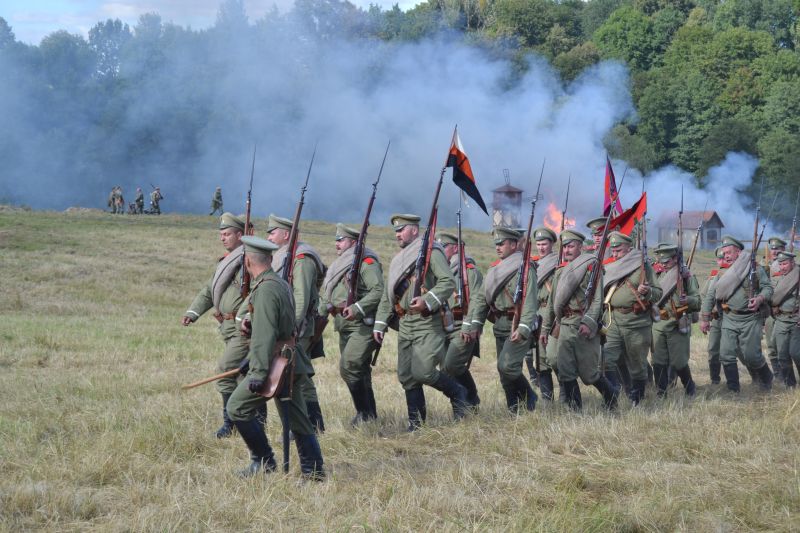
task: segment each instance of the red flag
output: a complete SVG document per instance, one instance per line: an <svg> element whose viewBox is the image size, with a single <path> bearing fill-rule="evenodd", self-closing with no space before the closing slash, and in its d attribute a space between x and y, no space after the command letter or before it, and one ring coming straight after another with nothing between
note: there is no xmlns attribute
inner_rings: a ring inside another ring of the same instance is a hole
<svg viewBox="0 0 800 533"><path fill-rule="evenodd" d="M616 230L629 236L636 224L643 219L647 211L647 194L645 191L638 201L630 208L611 220L610 225L611 230Z"/></svg>
<svg viewBox="0 0 800 533"><path fill-rule="evenodd" d="M453 167L453 179L454 183L479 205L484 212L488 215L487 209L479 191L477 188L474 176L468 159L465 153L456 129L455 128L452 141L445 167Z"/></svg>
<svg viewBox="0 0 800 533"><path fill-rule="evenodd" d="M605 174L605 189L604 206L603 213L606 217L612 208L612 198L615 199L613 207L618 216L622 214L623 210L617 194L617 187L614 173L609 159L607 155L607 160Z"/></svg>

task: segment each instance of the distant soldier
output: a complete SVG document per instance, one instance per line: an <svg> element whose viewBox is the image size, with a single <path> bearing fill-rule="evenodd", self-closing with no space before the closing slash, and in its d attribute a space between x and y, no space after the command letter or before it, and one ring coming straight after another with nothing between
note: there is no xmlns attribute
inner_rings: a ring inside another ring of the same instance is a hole
<svg viewBox="0 0 800 533"><path fill-rule="evenodd" d="M155 187L155 189L151 192L150 197L150 214L155 214L159 215L161 214L159 202L164 198L160 191L160 187Z"/></svg>
<svg viewBox="0 0 800 533"><path fill-rule="evenodd" d="M134 202L135 206L135 214L143 214L144 210L144 197L142 189L139 187L136 188L136 194Z"/></svg>
<svg viewBox="0 0 800 533"><path fill-rule="evenodd" d="M373 250L365 247L357 273L356 299L350 307L346 306L350 281L349 274L353 265L355 248L360 232L337 223L335 241L337 259L328 267L320 292L319 316L334 315L334 329L339 335L340 360L339 367L340 374L349 390L356 412L351 424L355 425L378 418L371 376L371 359L376 346L372 334L376 311L384 290L384 283L381 264L377 255Z"/></svg>
<svg viewBox="0 0 800 533"><path fill-rule="evenodd" d="M772 387L773 375L762 353L761 346L761 335L764 324L763 311L772 296L773 290L767 273L762 266L757 265L756 274L756 286L752 287L749 275L752 253L744 250L744 245L738 240L730 236L724 236L721 246L725 261L732 264L710 289L706 296L722 309L722 333L720 349L720 357L729 390L739 393L740 387L737 357L741 359L743 364L757 376L763 389L768 389ZM710 326L707 313L700 323L701 332L708 333Z"/></svg>
<svg viewBox="0 0 800 533"><path fill-rule="evenodd" d="M317 311L319 304L319 289L324 279L326 268L318 252L311 246L298 240L293 265L291 285L294 293L296 327L297 331L298 361L295 372L305 377L299 382L306 404L308 415L318 432L324 432L325 428L324 421L315 385L313 381L314 371L311 361L315 354L311 354L312 342L315 332ZM267 239L280 247L273 255L272 267L279 276L283 275L283 265L288 249L290 234L294 221L271 214L267 224Z"/></svg>
<svg viewBox="0 0 800 533"><path fill-rule="evenodd" d="M225 345L224 351L217 364L217 368L220 373L237 368L247 355L249 347L248 340L240 334L235 318L243 300L241 293L241 275L243 248L241 240L244 233L245 222L231 213L225 213L220 217L219 236L226 253L218 261L214 275L201 289L180 321L185 327L197 321L205 312L213 309L215 318L219 324L219 332ZM222 397L223 409L223 424L216 432L216 438L230 437L233 427L227 411L227 405L230 397L237 385L236 377L217 380L216 386Z"/></svg>
<svg viewBox="0 0 800 533"><path fill-rule="evenodd" d="M771 314L765 318L765 330L764 330L767 349L767 357L776 376L782 376L780 362L777 352L776 340L772 333L773 331L774 319ZM787 243L777 236L768 239L767 245L769 252L767 259L767 264L764 265L766 271L771 277L778 273L780 269L777 259L779 253L786 250Z"/></svg>
<svg viewBox="0 0 800 533"><path fill-rule="evenodd" d="M118 185L115 198L116 212L118 214L125 214L125 203L122 191L122 188Z"/></svg>
<svg viewBox="0 0 800 533"><path fill-rule="evenodd" d="M540 341L546 348L551 334L558 339L557 354L557 366L561 385L564 389L568 405L575 410L582 409L582 398L577 380L580 376L584 384L594 386L601 394L606 408L613 409L616 405L617 392L608 380L599 372L600 346L599 334L602 309L602 273L598 275L596 289L590 302L586 302L585 297L592 269L599 268L594 255L581 252L585 237L575 230L565 230L560 235L565 265L558 268L554 276L551 294L547 308L544 312Z"/></svg>
<svg viewBox="0 0 800 533"><path fill-rule="evenodd" d="M716 260L718 268L711 271L708 279L701 289L702 302L701 313L701 320L709 322L709 328L707 333L708 339L708 355L709 375L712 384L719 384L721 380L720 344L721 340L721 318L716 307L713 297L706 297L714 294L714 286L719 278L730 265L725 261L723 251L719 246L715 251Z"/></svg>
<svg viewBox="0 0 800 533"><path fill-rule="evenodd" d="M517 327L513 330L514 308L513 295L517 286L523 261L531 261L531 257L524 257L519 249L520 232L510 228L496 227L493 233L495 249L499 259L491 265L484 280L483 291L479 291L474 301L475 308L472 327L479 333L487 319L495 324L493 328L497 352L497 368L501 384L505 393L508 409L515 413L522 409L534 411L538 398L530 383L522 373L524 359L530 348L529 339L534 335L538 308L538 291L535 267L528 269L527 293L522 304L522 311Z"/></svg>
<svg viewBox="0 0 800 533"><path fill-rule="evenodd" d="M223 208L223 202L221 190L221 187L217 187L211 201L211 211L208 215L212 216L218 211L222 214Z"/></svg>
<svg viewBox="0 0 800 533"><path fill-rule="evenodd" d="M466 270L463 274L466 278L466 283L470 296L470 301L466 317L458 295L457 287L447 301L454 317L453 331L447 333L447 338L446 342L447 350L441 369L467 389L467 403L473 408L481 404L476 384L469 369L473 357L479 356L479 337L477 332L472 331L472 320L476 307L474 303L477 296L483 285L483 277L474 260L467 255L465 259ZM437 234L437 240L442 247L445 256L449 262L452 274L457 284L460 261L460 256L457 235L442 231Z"/></svg>
<svg viewBox="0 0 800 533"><path fill-rule="evenodd" d="M112 214L116 214L117 206L116 202L117 190L117 186L114 186L111 191L109 195L107 204Z"/></svg>
<svg viewBox="0 0 800 533"><path fill-rule="evenodd" d="M661 267L657 279L663 294L656 304L660 317L660 321L653 323L653 367L659 396L666 396L668 384L668 368L672 368L680 379L688 396L694 396L697 389L689 368L691 321L691 314L700 310L701 301L697 279L685 267L682 273L677 260L678 246L670 244L661 244L653 251ZM683 291L678 290L679 281L683 286Z"/></svg>
<svg viewBox="0 0 800 533"><path fill-rule="evenodd" d="M554 244L557 238L555 232L545 227L539 227L532 232L538 254L532 258L535 262L536 266L538 297L538 307L541 313L546 309L548 300L551 294L554 275L558 264L558 255L554 250ZM552 401L554 388L553 371L557 371L556 361L557 349L557 341L551 337L547 346L541 345L538 337L533 341L539 344L539 368L534 370L538 375L538 382L543 398ZM532 366L535 366L535 358L529 354Z"/></svg>
<svg viewBox="0 0 800 533"><path fill-rule="evenodd" d="M647 380L647 356L651 348L653 319L651 306L662 297L662 289L656 282L654 271L647 258L642 258L642 251L632 249L633 242L631 238L620 232L614 231L609 234L608 241L612 259L605 262L604 289L606 310L604 320L607 329L606 342L604 347L605 374L616 390L621 384L618 372L618 362L622 361L629 372L632 384L629 394L630 401L636 406L644 397Z"/></svg>
<svg viewBox="0 0 800 533"><path fill-rule="evenodd" d="M415 431L425 422L427 412L423 385L428 385L443 393L450 400L455 419L465 417L467 391L462 385L437 368L446 355L446 335L441 314L442 307L454 290L455 284L448 262L440 246L434 244L431 251L429 266L422 282L422 295L412 297L412 287L416 261L421 249L422 242L419 225L420 217L412 214L395 214L390 218L400 250L391 261L383 295L378 309L373 335L376 342L382 343L387 328L398 319L398 355L397 368L398 378L405 392L409 422L408 431Z"/></svg>
<svg viewBox="0 0 800 533"><path fill-rule="evenodd" d="M242 240L246 252L244 261L252 279L251 290L246 304L240 312L250 308L249 321L245 314L243 323L250 332L249 369L245 378L240 381L233 392L228 403L228 410L230 418L245 442L251 454L251 464L238 474L244 478L273 472L277 465L259 413L265 413L265 398L257 393L264 389L271 361L291 345L296 323L291 288L271 269L272 255L277 248L273 243L257 237L245 236ZM277 400L285 404L288 412L288 423L297 447L303 478L321 482L325 477L322 453L311 422L307 414L299 382L302 378L301 374L295 372L290 400Z"/></svg>
<svg viewBox="0 0 800 533"><path fill-rule="evenodd" d="M796 387L797 383L794 371L796 365L800 373L800 317L798 313L798 284L800 280L794 254L784 251L780 251L774 256L779 269L773 276L772 281L774 289L772 300L772 314L775 318L773 333L779 359L782 379L786 386L792 388Z"/></svg>

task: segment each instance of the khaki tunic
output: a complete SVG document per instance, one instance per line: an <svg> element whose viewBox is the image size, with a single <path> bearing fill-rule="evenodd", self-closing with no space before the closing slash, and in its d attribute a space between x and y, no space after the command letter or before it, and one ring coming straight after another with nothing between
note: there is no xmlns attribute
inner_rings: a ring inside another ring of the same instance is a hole
<svg viewBox="0 0 800 533"><path fill-rule="evenodd" d="M652 356L654 365L671 365L675 370L680 370L688 366L690 354L690 343L691 327L690 314L699 311L701 307L701 301L698 282L693 274L688 280L684 280L684 287L688 308L685 313L690 329L685 333L679 332L679 321L673 309L680 305L678 293L676 289L661 309L667 314L666 320L663 313L660 322L654 322L652 327L653 335L653 349ZM664 272L657 275L658 281L668 273Z"/></svg>
<svg viewBox="0 0 800 533"><path fill-rule="evenodd" d="M792 368L793 362L800 370L800 328L798 324L799 318L797 312L798 302L793 291L781 302L773 302L774 327L772 333L772 341L776 347L780 368ZM777 286L780 276L773 275L773 286ZM795 268L799 268L796 264Z"/></svg>
<svg viewBox="0 0 800 533"><path fill-rule="evenodd" d="M467 256L466 261L467 265L466 273L471 302L467 311L467 315L460 320L455 320L453 331L447 334L446 346L447 350L441 369L450 376L460 376L468 369L473 356L478 356L479 340L465 343L461 337L462 331L469 332L472 328L472 318L475 314L475 298L483 289L483 276L473 260ZM451 260L451 269L455 281L458 282L458 267L459 257L457 253ZM449 307L455 310L457 305L461 305L457 300L457 291L454 291L452 296L448 300Z"/></svg>

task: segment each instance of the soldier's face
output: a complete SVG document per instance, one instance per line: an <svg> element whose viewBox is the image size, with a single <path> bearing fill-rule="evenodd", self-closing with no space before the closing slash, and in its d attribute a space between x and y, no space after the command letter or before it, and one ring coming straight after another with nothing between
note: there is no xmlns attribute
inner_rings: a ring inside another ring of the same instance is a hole
<svg viewBox="0 0 800 533"><path fill-rule="evenodd" d="M733 245L729 245L722 248L723 255L725 262L732 264L737 259L741 252L739 248Z"/></svg>
<svg viewBox="0 0 800 533"><path fill-rule="evenodd" d="M268 234L267 239L271 242L279 246L283 246L284 244L288 243L289 237L289 231L285 229L279 228L275 228Z"/></svg>
<svg viewBox="0 0 800 533"><path fill-rule="evenodd" d="M553 246L553 242L549 240L545 239L546 240L537 240L535 244L540 257L543 257L551 253Z"/></svg>
<svg viewBox="0 0 800 533"><path fill-rule="evenodd" d="M581 254L582 248L582 242L574 240L563 245L563 256L566 261L571 261L577 258Z"/></svg>
<svg viewBox="0 0 800 533"><path fill-rule="evenodd" d="M672 257L666 262L660 262L661 266L664 271L667 271L671 269L677 264L677 260L676 257Z"/></svg>
<svg viewBox="0 0 800 533"><path fill-rule="evenodd" d="M780 247L776 248L770 248L769 251L769 257L770 261L774 261L777 257L778 253L785 250L785 247Z"/></svg>
<svg viewBox="0 0 800 533"><path fill-rule="evenodd" d="M337 256L339 256L354 245L356 241L351 238L345 237L336 241L335 244Z"/></svg>
<svg viewBox="0 0 800 533"><path fill-rule="evenodd" d="M409 244L415 240L419 233L419 226L409 224L404 226L400 230L395 232L396 239L398 243L401 248L405 248Z"/></svg>
<svg viewBox="0 0 800 533"><path fill-rule="evenodd" d="M593 233L592 238L595 246L599 246L602 240L603 232L599 232L597 233Z"/></svg>
<svg viewBox="0 0 800 533"><path fill-rule="evenodd" d="M499 244L495 245L497 255L502 259L504 259L508 257L517 251L518 241L511 239L505 239Z"/></svg>
<svg viewBox="0 0 800 533"><path fill-rule="evenodd" d="M789 259L787 260L783 260L779 262L779 267L781 275L785 275L792 271L794 267L794 260Z"/></svg>
<svg viewBox="0 0 800 533"><path fill-rule="evenodd" d="M631 249L631 246L627 244L622 244L616 247L611 248L611 256L615 259L619 259L623 257L629 253Z"/></svg>
<svg viewBox="0 0 800 533"><path fill-rule="evenodd" d="M455 256L458 250L458 246L455 244L445 244L443 247L444 253L448 261L454 256Z"/></svg>
<svg viewBox="0 0 800 533"><path fill-rule="evenodd" d="M228 251L232 251L241 245L242 232L233 228L226 228L221 230L220 231L220 239L224 248Z"/></svg>
<svg viewBox="0 0 800 533"><path fill-rule="evenodd" d="M716 259L718 267L722 268L727 264L724 258L725 257L719 257Z"/></svg>

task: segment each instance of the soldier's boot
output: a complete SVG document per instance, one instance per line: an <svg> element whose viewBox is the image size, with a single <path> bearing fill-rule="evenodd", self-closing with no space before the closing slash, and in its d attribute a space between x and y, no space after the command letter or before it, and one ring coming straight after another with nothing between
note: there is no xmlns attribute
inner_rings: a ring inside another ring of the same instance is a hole
<svg viewBox="0 0 800 533"><path fill-rule="evenodd" d="M222 413L223 417L223 425L215 432L216 438L221 439L230 437L232 434L234 426L229 417L227 411L227 405L228 401L231 396L231 393L222 393L223 409Z"/></svg>
<svg viewBox="0 0 800 533"><path fill-rule="evenodd" d="M247 421L236 421L234 424L249 450L251 455L251 464L246 468L238 472L239 476L244 478L253 476L259 473L269 473L275 471L276 465L274 454L266 436L263 425L258 419L254 418Z"/></svg>
<svg viewBox="0 0 800 533"><path fill-rule="evenodd" d="M266 400L263 404L256 408L256 418L262 425L266 425L267 415L267 405Z"/></svg>
<svg viewBox="0 0 800 533"><path fill-rule="evenodd" d="M774 376L768 364L766 362L761 368L756 371L759 376L759 383L762 390L767 391L771 390L773 382Z"/></svg>
<svg viewBox="0 0 800 533"><path fill-rule="evenodd" d="M354 427L368 420L369 416L369 407L365 387L365 383L362 381L358 381L354 383L346 383L351 396L354 406L356 410L356 414L351 421L350 424Z"/></svg>
<svg viewBox="0 0 800 533"><path fill-rule="evenodd" d="M568 403L567 388L563 382L559 380L559 403L566 404Z"/></svg>
<svg viewBox="0 0 800 533"><path fill-rule="evenodd" d="M422 387L418 387L409 390L405 390L409 423L408 429L409 433L415 431L421 428L426 418L426 409L424 393Z"/></svg>
<svg viewBox="0 0 800 533"><path fill-rule="evenodd" d="M721 380L720 376L721 366L720 361L709 361L709 373L710 379L712 384L720 384Z"/></svg>
<svg viewBox="0 0 800 533"><path fill-rule="evenodd" d="M616 375L619 383L627 396L630 398L633 388L633 381L630 375L629 369L623 360L620 360L617 365L618 371ZM610 371L606 371L607 377Z"/></svg>
<svg viewBox="0 0 800 533"><path fill-rule="evenodd" d="M666 397L669 384L669 379L667 365L655 364L653 367L654 379L657 390L657 396L662 398Z"/></svg>
<svg viewBox="0 0 800 533"><path fill-rule="evenodd" d="M467 403L474 409L478 407L480 403L480 399L475 381L468 368L465 372L456 378L459 383L467 390Z"/></svg>
<svg viewBox="0 0 800 533"><path fill-rule="evenodd" d="M505 384L501 383L503 388L506 400L508 410L513 414L517 414L519 406L519 398L517 394L516 387L512 384Z"/></svg>
<svg viewBox="0 0 800 533"><path fill-rule="evenodd" d="M579 386L576 380L562 382L562 388L564 388L568 407L574 411L580 411L582 408L582 399Z"/></svg>
<svg viewBox="0 0 800 533"><path fill-rule="evenodd" d="M786 387L793 388L797 385L794 373L794 369L792 365L782 365L781 368L782 375L782 379Z"/></svg>
<svg viewBox="0 0 800 533"><path fill-rule="evenodd" d="M518 405L524 405L527 411L534 411L538 397L528 380L521 374L514 382L513 384L516 388L517 401Z"/></svg>
<svg viewBox="0 0 800 533"><path fill-rule="evenodd" d="M377 409L374 391L370 383L366 383L365 386L367 401L368 413L368 417L370 420L374 420L378 417L377 413Z"/></svg>
<svg viewBox="0 0 800 533"><path fill-rule="evenodd" d="M605 371L605 376L608 381L615 390L619 391L623 390L619 372L613 369ZM632 382L629 389L624 391L626 395L631 399L634 390Z"/></svg>
<svg viewBox="0 0 800 533"><path fill-rule="evenodd" d="M554 397L554 384L551 370L545 370L539 373L539 385L542 398L548 401L553 401Z"/></svg>
<svg viewBox="0 0 800 533"><path fill-rule="evenodd" d="M324 481L326 476L325 474L322 454L316 434L302 435L294 434L295 443L298 451L301 472L304 479L312 481Z"/></svg>
<svg viewBox="0 0 800 533"><path fill-rule="evenodd" d="M619 390L613 386L605 376L601 376L593 385L601 394L603 398L604 406L608 411L614 410L617 406L617 399Z"/></svg>
<svg viewBox="0 0 800 533"><path fill-rule="evenodd" d="M727 385L728 390L738 393L740 390L739 374L738 367L736 363L732 363L723 365L723 371L726 379Z"/></svg>
<svg viewBox="0 0 800 533"><path fill-rule="evenodd" d="M458 420L462 418L466 415L468 407L467 394L467 389L451 377L441 372L437 380L431 386L443 393L450 401L452 406L454 419Z"/></svg>
<svg viewBox="0 0 800 533"><path fill-rule="evenodd" d="M677 385L678 375L675 369L671 365L667 365L668 383L668 388L675 388Z"/></svg>
<svg viewBox="0 0 800 533"><path fill-rule="evenodd" d="M690 369L688 365L680 370L675 371L677 375L680 379L684 387L686 395L692 397L696 394L696 385L692 377Z"/></svg>
<svg viewBox="0 0 800 533"><path fill-rule="evenodd" d="M322 434L325 430L325 426L324 421L321 410L320 404L318 402L308 401L307 400L306 405L308 416L311 422L314 427L317 434Z"/></svg>
<svg viewBox="0 0 800 533"><path fill-rule="evenodd" d="M645 398L645 394L646 390L647 380L633 380L633 387L631 397L631 401L634 406L638 405Z"/></svg>
<svg viewBox="0 0 800 533"><path fill-rule="evenodd" d="M757 370L751 368L747 366L745 366L751 378L751 384L756 384L760 382L761 380Z"/></svg>
<svg viewBox="0 0 800 533"><path fill-rule="evenodd" d="M535 369L533 356L530 353L525 356L524 360L530 376L530 381L533 386L539 386L539 381L540 373Z"/></svg>

